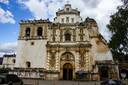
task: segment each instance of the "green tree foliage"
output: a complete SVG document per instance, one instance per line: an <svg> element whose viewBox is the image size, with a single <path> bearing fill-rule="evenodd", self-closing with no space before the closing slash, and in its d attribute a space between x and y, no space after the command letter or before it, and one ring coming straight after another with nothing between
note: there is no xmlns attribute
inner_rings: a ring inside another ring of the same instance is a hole
<svg viewBox="0 0 128 85"><path fill-rule="evenodd" d="M127 7L128 3L128 0L120 0L125 4L123 6Z"/></svg>
<svg viewBox="0 0 128 85"><path fill-rule="evenodd" d="M119 7L117 12L111 16L110 24L107 25L107 26L112 33L112 37L109 43L109 47L113 49L112 50L114 57L118 58L122 56L123 57L128 57L128 8L123 6Z"/></svg>

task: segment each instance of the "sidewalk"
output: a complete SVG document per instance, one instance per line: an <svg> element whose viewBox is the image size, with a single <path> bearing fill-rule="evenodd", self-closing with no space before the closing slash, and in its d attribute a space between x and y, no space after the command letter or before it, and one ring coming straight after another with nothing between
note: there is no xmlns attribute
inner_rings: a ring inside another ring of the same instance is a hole
<svg viewBox="0 0 128 85"><path fill-rule="evenodd" d="M96 81L69 81L57 80L53 81L55 80L43 80L37 79L39 80L33 79L23 79L25 85L100 85L100 82Z"/></svg>

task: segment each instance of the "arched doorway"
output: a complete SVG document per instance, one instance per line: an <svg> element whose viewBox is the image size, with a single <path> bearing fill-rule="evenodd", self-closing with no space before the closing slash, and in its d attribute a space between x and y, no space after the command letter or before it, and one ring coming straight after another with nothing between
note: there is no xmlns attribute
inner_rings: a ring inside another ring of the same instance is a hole
<svg viewBox="0 0 128 85"><path fill-rule="evenodd" d="M67 80L71 80L75 78L75 59L74 55L70 52L66 52L61 55L60 64L60 79Z"/></svg>
<svg viewBox="0 0 128 85"><path fill-rule="evenodd" d="M67 63L63 65L63 79L66 80L72 80L73 76L73 68L71 64L69 63Z"/></svg>
<svg viewBox="0 0 128 85"><path fill-rule="evenodd" d="M109 67L108 69L108 66L100 66L99 69L100 76L100 80L103 80L109 78L108 71Z"/></svg>

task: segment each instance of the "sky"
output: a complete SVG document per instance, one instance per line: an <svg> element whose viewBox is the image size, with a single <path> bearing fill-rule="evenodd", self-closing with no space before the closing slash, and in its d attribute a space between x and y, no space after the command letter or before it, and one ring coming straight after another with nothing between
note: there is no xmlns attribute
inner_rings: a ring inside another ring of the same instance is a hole
<svg viewBox="0 0 128 85"><path fill-rule="evenodd" d="M19 24L20 20L37 19L48 19L48 18L52 21L54 20L52 19L56 16L55 14L58 9L62 9L67 2L71 4L73 9L77 8L81 13L81 17L83 18L83 20L87 17L93 18L97 21L100 33L102 34L107 41L109 41L111 37L111 33L109 31L106 26L109 22L110 18L110 15L114 14L117 10L117 6L122 5L122 4L121 0L67 0L69 1L65 0L0 0L0 56L1 56L6 53L16 53L17 43L18 36L19 30Z"/></svg>

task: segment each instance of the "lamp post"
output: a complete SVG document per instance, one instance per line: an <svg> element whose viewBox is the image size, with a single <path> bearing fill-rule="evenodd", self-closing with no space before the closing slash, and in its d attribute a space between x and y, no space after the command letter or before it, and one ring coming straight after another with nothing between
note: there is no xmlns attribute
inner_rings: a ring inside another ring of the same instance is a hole
<svg viewBox="0 0 128 85"><path fill-rule="evenodd" d="M122 76L123 80L125 80L126 74L127 73L121 73L121 78Z"/></svg>

